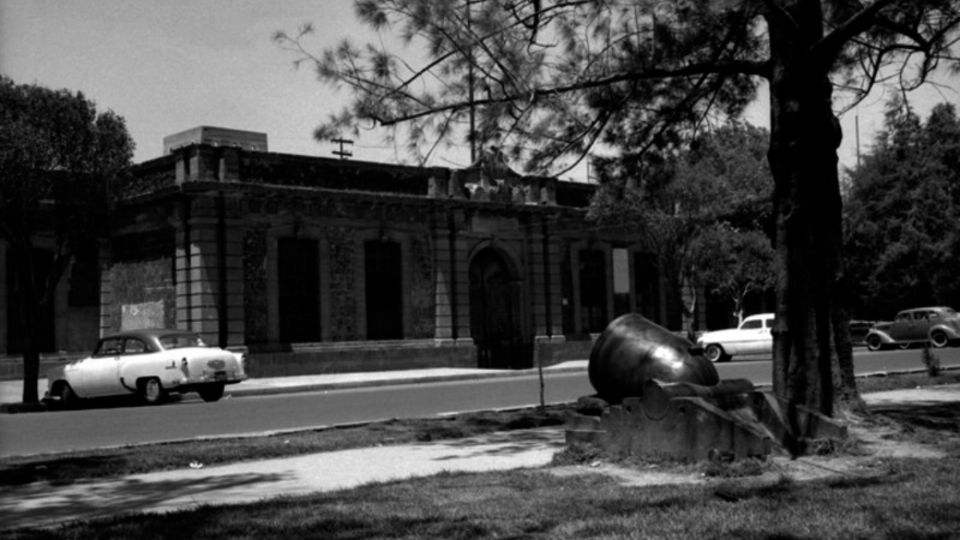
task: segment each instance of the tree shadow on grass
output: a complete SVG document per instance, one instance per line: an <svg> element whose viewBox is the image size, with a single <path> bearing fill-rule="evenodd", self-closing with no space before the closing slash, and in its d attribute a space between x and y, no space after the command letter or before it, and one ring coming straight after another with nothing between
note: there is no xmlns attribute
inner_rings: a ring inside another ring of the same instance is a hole
<svg viewBox="0 0 960 540"><path fill-rule="evenodd" d="M119 468L127 465L127 457L120 455L112 454L110 455L88 455L57 458L50 461L19 463L4 465L0 465L0 487L25 485L33 482L46 481L55 486L71 484L80 472L91 470L106 470Z"/></svg>
<svg viewBox="0 0 960 540"><path fill-rule="evenodd" d="M31 526L50 525L67 521L159 509L175 500L190 499L201 505L211 502L209 496L216 492L285 480L285 475L271 474L240 474L224 476L199 475L195 478L178 478L167 480L145 481L134 476L109 482L83 481L59 487L53 492L47 483L34 483L5 490L0 500L0 527L8 529Z"/></svg>
<svg viewBox="0 0 960 540"><path fill-rule="evenodd" d="M886 405L870 408L874 414L886 417L906 427L919 428L956 433L960 432L960 403L952 402L925 402L899 405Z"/></svg>

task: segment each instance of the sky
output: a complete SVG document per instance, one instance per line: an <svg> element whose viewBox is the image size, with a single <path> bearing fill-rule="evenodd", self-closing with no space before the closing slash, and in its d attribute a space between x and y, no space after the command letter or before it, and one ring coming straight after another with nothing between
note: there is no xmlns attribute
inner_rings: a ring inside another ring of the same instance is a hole
<svg viewBox="0 0 960 540"><path fill-rule="evenodd" d="M316 54L348 37L362 44L378 38L358 23L350 0L0 0L0 72L18 82L82 92L102 110L110 109L122 116L136 144L135 163L162 156L162 137L200 125L226 127L267 133L270 152L333 157L334 143L316 141L311 137L315 126L348 103L349 95L320 83L307 64L296 70L293 56L271 40L278 29L293 34L302 23L312 23L316 31L308 44ZM876 130L882 126L883 105L890 93L878 91L859 107L840 118L845 136L839 153L842 166L856 165L857 122L861 152L867 152ZM355 139L352 159L397 163L410 158L383 141L380 133L368 132ZM913 93L909 98L923 118L935 103L949 101L960 106L960 90L955 82ZM462 145L438 154L429 164L459 168L469 164L469 149ZM770 126L764 97L748 110L747 120L762 127ZM587 173L583 167L570 172L571 179L584 180Z"/></svg>

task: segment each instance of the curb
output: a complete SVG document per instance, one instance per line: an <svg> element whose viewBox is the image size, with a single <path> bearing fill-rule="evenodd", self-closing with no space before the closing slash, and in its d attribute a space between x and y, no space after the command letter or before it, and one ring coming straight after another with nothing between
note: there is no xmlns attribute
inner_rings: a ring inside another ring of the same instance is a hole
<svg viewBox="0 0 960 540"><path fill-rule="evenodd" d="M225 395L236 398L306 392L343 390L389 386L457 382L470 380L511 378L537 376L538 372L536 368L522 370L481 372L450 375L427 375L418 377L371 380L361 380L338 382L326 382L254 387L244 387L242 383L227 388ZM9 414L43 412L51 410L45 403L29 404L18 402L0 403L0 414ZM587 366L571 366L567 367L545 368L544 374L577 372L586 371Z"/></svg>
<svg viewBox="0 0 960 540"><path fill-rule="evenodd" d="M234 389L229 389L224 396L238 397L259 396L318 391L328 391L403 385L426 384L484 379L514 378L537 375L537 369L525 369L527 370L486 372L451 375L439 375L394 379L388 379L364 381L360 380L335 383L309 383L245 388L239 385ZM31 404L14 402L0 404L0 414L10 414L44 412L50 410L45 403ZM927 371L925 367L905 370L871 372L857 375L857 378L884 377L890 376L923 373ZM544 373L565 373L587 371L587 366L572 366L566 367L544 369ZM960 370L960 366L941 367L941 372ZM758 384L757 387L770 386L770 384Z"/></svg>
<svg viewBox="0 0 960 540"><path fill-rule="evenodd" d="M316 391L325 391L374 387L405 385L429 383L458 382L467 380L513 378L538 375L536 370L503 371L484 373L475 373L451 375L430 375L418 377L364 381L351 381L336 383L309 383L256 388L244 388L239 386L235 389L228 389L228 393L235 397L279 394ZM544 369L544 374L586 371L586 366Z"/></svg>

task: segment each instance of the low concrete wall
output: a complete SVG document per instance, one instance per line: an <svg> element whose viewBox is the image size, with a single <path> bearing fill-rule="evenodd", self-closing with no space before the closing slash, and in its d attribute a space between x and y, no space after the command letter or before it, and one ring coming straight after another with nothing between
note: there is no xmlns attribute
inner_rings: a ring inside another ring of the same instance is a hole
<svg viewBox="0 0 960 540"><path fill-rule="evenodd" d="M295 346L291 351L275 351L251 349L247 358L247 372L252 377L272 377L335 373L383 371L444 367L472 368L477 366L476 349L471 342L439 342L432 340L398 341L312 344Z"/></svg>
<svg viewBox="0 0 960 540"><path fill-rule="evenodd" d="M562 340L538 340L535 344L535 360L538 360L544 367L575 360L585 360L589 358L593 345L594 339L572 340Z"/></svg>
<svg viewBox="0 0 960 540"><path fill-rule="evenodd" d="M247 374L252 377L276 377L334 373L364 372L432 368L478 368L477 352L472 340L399 340L395 341L339 342L295 345L291 350L274 350L252 347L247 350ZM593 344L592 340L574 341L539 341L533 351L544 367L572 360L588 359ZM0 357L0 380L22 380L22 360L17 357ZM85 354L44 356L41 361L40 376L44 377L47 369L86 356Z"/></svg>
<svg viewBox="0 0 960 540"><path fill-rule="evenodd" d="M452 341L424 340L403 340L399 341L336 343L324 343L295 346L291 351L275 351L251 349L248 354L247 370L250 377L269 377L335 373L382 371L433 368L478 368L477 350L472 340ZM579 341L537 342L534 353L545 367L572 360L588 359L593 341Z"/></svg>

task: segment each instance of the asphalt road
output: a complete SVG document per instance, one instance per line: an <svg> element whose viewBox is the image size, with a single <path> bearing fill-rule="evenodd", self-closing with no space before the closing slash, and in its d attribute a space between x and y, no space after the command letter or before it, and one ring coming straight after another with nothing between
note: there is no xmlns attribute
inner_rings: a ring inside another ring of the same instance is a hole
<svg viewBox="0 0 960 540"><path fill-rule="evenodd" d="M535 374L514 377L467 381L401 385L356 389L235 398L208 404L193 398L161 406L128 406L42 413L0 415L0 457L27 455L176 440L208 436L228 436L301 429L390 418L424 417L453 412L532 405L539 402L539 383ZM905 351L857 352L855 362L858 373L920 368L920 351L915 349ZM585 372L550 373L546 380L545 400L549 403L567 402L593 393ZM721 378L746 378L757 384L768 384L771 379L770 359L750 357L718 365ZM936 351L944 366L960 366L960 347Z"/></svg>

